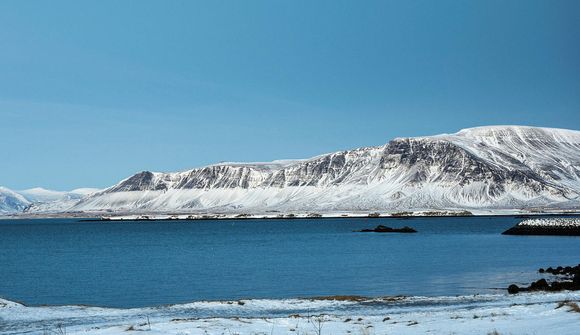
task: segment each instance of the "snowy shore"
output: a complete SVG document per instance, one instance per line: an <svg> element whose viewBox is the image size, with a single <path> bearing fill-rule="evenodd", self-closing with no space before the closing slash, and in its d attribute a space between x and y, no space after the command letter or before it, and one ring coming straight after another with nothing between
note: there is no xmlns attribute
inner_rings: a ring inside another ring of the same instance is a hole
<svg viewBox="0 0 580 335"><path fill-rule="evenodd" d="M418 209L411 211L330 211L310 212L306 211L280 212L276 211L264 212L242 212L238 211L228 212L189 211L179 212L126 212L122 211L114 212L105 211L73 212L43 212L35 213L29 212L13 214L0 214L0 219L34 219L63 218L100 219L114 221L169 220L218 220L223 219L227 220L258 219L302 219L325 218L410 218L433 217L464 217L468 216L483 217L516 216L537 217L576 216L580 215L580 209L544 209L540 211L517 209L493 209L488 210L480 209L457 209Z"/></svg>
<svg viewBox="0 0 580 335"><path fill-rule="evenodd" d="M549 293L519 294L514 296L502 295L485 295L450 297L404 297L367 299L354 297L343 297L338 300L320 299L254 300L209 302L197 302L186 304L143 308L119 309L79 306L53 306L29 307L0 298L0 334L128 334L145 331L149 334L422 334L426 333L445 334L580 334L580 313L577 306L580 300L580 292Z"/></svg>
<svg viewBox="0 0 580 335"><path fill-rule="evenodd" d="M311 212L303 213L279 213L281 212L252 214L242 213L222 213L214 214L210 213L194 214L141 214L119 215L109 215L101 216L101 220L120 221L163 220L215 220L224 219L228 220L255 219L304 219L327 218L399 218L422 217L459 216L473 216L473 212L456 210L444 210L442 211L428 211L383 213L377 212L343 212L315 213Z"/></svg>
<svg viewBox="0 0 580 335"><path fill-rule="evenodd" d="M223 219L227 220L260 219L305 219L328 218L406 218L439 217L504 216L526 215L527 216L539 216L552 215L556 216L575 215L580 215L580 212L565 211L540 213L521 212L510 210L483 211L481 210L470 211L462 210L419 210L411 212L407 211L401 212L355 212L301 213L254 213L250 214L228 213L199 213L177 214L165 214L161 213L112 215L100 215L101 220L117 221L168 220L218 220Z"/></svg>

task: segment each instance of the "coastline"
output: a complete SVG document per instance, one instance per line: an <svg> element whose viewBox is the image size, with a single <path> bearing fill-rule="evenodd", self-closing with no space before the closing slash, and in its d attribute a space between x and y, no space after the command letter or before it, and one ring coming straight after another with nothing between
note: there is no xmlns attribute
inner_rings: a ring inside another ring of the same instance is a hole
<svg viewBox="0 0 580 335"><path fill-rule="evenodd" d="M81 219L85 221L156 221L179 220L184 221L207 220L253 220L315 219L342 219L357 218L380 219L402 219L460 217L519 217L523 218L534 217L547 217L580 216L580 210L548 210L541 212L518 210L425 210L410 212L340 212L318 213L257 213L253 214L239 213L220 213L198 212L175 213L141 212L143 213L125 212L112 213L108 212L75 212L53 213L23 213L4 215L0 215L0 220L7 219Z"/></svg>
<svg viewBox="0 0 580 335"><path fill-rule="evenodd" d="M273 300L264 299L231 301L201 301L184 304L127 309L80 306L47 306L29 307L7 300L0 299L0 334L39 334L62 331L68 334L88 334L103 335L146 331L150 334L312 334L373 334L394 333L398 334L433 333L513 334L542 333L575 334L580 333L580 314L575 308L580 300L580 292L561 292L557 293L527 293L510 296L506 294L444 297L384 297L374 298L352 297L331 297Z"/></svg>

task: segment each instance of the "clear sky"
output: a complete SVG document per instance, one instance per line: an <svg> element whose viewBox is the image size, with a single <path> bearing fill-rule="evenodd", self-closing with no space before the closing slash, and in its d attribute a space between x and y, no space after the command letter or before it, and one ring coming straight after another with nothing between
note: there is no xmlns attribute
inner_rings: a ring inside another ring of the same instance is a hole
<svg viewBox="0 0 580 335"><path fill-rule="evenodd" d="M450 133L466 127L500 124L515 124L580 129L580 1L335 1L7 1L0 1L0 184L16 190L38 186L62 190L83 187L106 187L140 170L178 171L222 161L264 161L286 158L304 158L328 152L364 146L380 145L395 137Z"/></svg>

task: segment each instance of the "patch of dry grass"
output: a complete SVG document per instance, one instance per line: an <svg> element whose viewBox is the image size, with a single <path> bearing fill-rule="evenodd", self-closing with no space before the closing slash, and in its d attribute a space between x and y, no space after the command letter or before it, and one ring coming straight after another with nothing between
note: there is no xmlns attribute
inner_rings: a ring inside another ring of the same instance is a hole
<svg viewBox="0 0 580 335"><path fill-rule="evenodd" d="M580 306L575 302L567 300L562 301L558 302L556 309L557 309L561 308L565 306L569 307L568 311L571 312L573 312L580 313Z"/></svg>

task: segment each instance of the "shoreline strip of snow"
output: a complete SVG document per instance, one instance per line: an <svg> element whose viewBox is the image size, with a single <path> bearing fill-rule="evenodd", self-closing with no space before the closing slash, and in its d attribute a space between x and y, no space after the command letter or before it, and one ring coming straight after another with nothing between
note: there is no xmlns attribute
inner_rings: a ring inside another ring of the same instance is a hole
<svg viewBox="0 0 580 335"><path fill-rule="evenodd" d="M120 309L80 306L53 306L29 307L0 298L0 333L20 334L40 334L64 329L67 334L114 334L135 330L147 330L149 334L300 334L373 334L394 333L398 334L435 333L486 334L494 332L514 334L537 333L578 334L580 330L580 313L574 311L574 306L580 299L580 292L561 292L557 293L532 293L515 295L483 295L448 297L406 297L332 300L327 298L319 299L252 300L230 301L194 302L186 304L128 309Z"/></svg>

